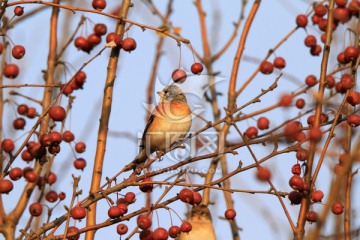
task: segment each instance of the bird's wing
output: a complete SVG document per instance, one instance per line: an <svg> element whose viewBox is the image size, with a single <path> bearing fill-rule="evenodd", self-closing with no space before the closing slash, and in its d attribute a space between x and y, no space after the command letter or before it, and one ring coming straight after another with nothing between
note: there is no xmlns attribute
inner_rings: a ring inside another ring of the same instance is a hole
<svg viewBox="0 0 360 240"><path fill-rule="evenodd" d="M141 152L145 147L146 135L149 128L155 117L155 114L151 114L151 115L143 132L142 138L140 146L139 145L140 151L138 152Z"/></svg>

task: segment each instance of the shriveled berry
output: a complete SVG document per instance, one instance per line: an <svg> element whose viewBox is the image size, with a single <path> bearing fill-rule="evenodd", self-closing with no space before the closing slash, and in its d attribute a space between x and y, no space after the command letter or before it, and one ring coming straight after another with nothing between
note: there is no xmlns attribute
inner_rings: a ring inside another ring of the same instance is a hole
<svg viewBox="0 0 360 240"><path fill-rule="evenodd" d="M332 212L337 215L342 214L344 210L344 208L343 204L339 201L338 202L334 202L331 208Z"/></svg>

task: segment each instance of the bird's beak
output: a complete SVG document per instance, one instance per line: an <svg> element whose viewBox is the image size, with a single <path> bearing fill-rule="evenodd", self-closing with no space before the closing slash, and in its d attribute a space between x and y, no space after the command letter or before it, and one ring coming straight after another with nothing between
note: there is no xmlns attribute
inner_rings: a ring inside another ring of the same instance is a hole
<svg viewBox="0 0 360 240"><path fill-rule="evenodd" d="M164 92L162 91L158 91L157 93L162 99L164 96Z"/></svg>

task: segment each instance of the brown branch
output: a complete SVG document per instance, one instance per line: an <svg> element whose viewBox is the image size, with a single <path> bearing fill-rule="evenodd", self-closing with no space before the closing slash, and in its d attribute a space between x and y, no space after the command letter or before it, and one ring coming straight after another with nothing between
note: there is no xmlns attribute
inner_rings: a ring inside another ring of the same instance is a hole
<svg viewBox="0 0 360 240"><path fill-rule="evenodd" d="M19 1L10 3L6 5L7 7L12 6L23 4L42 4L54 7L62 8L70 11L74 13L75 15L76 11L77 11L93 13L106 16L111 18L116 19L121 22L127 22L137 26L144 30L146 29L150 29L161 33L168 36L168 37L172 38L180 45L181 42L187 44L191 43L190 42L189 40L181 37L178 37L172 34L167 32L163 29L157 28L143 24L141 24L129 19L124 18L126 17L117 16L103 12L96 10L84 8L75 7L59 4L48 2L36 0L26 0L22 1Z"/></svg>
<svg viewBox="0 0 360 240"><path fill-rule="evenodd" d="M113 94L113 88L115 81L116 76L116 72L120 51L118 47L112 49L107 68L108 70L104 87L104 94L98 132L96 151L94 161L93 171L91 184L90 189L90 193L93 193L99 189L101 181L103 166L104 159L106 148L108 129L110 118ZM88 208L88 212L86 221L86 225L89 226L96 224L96 203ZM119 18L126 18L131 4L131 0L124 0L121 5L121 9L119 12ZM118 20L116 26L115 32L120 35L124 32L125 28L125 22ZM86 239L94 239L95 235L95 231L90 231L86 233Z"/></svg>
<svg viewBox="0 0 360 240"><path fill-rule="evenodd" d="M319 88L317 93L317 97L318 101L316 103L314 128L318 128L320 124L320 119L322 112L322 100L324 96L325 85L326 83L325 79L327 72L327 68L330 52L330 48L332 29L333 18L334 0L330 0L329 4L328 15L328 25L326 31L326 39L324 45L323 55L321 65L320 77ZM294 232L294 239L297 240L303 239L305 231L304 229L306 220L305 216L309 209L310 203L310 195L306 195L302 200L298 218L297 226ZM317 144L314 140L310 142L308 161L307 159L307 170L304 176L304 182L311 186L311 182L312 172ZM310 187L310 191L312 190Z"/></svg>

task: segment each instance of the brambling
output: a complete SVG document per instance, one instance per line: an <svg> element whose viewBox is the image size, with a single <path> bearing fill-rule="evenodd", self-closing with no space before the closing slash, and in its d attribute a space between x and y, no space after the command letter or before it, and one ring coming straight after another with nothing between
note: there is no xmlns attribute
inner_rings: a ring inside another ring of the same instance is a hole
<svg viewBox="0 0 360 240"><path fill-rule="evenodd" d="M181 89L175 85L166 86L161 92L157 92L160 96L160 100L150 117L143 133L140 147L140 151L136 158L129 164L125 167L125 171L133 169L138 165L145 162L150 155L155 152L159 153L164 153L181 140L189 132L192 122L191 110L190 109L185 96Z"/></svg>
<svg viewBox="0 0 360 240"><path fill-rule="evenodd" d="M207 206L203 204L195 206L192 207L190 219L188 219L188 222L190 222L192 226L192 230L188 233L184 233L182 232L179 237L178 240L203 240L201 239L210 240L216 240L216 236L212 222L211 214Z"/></svg>

